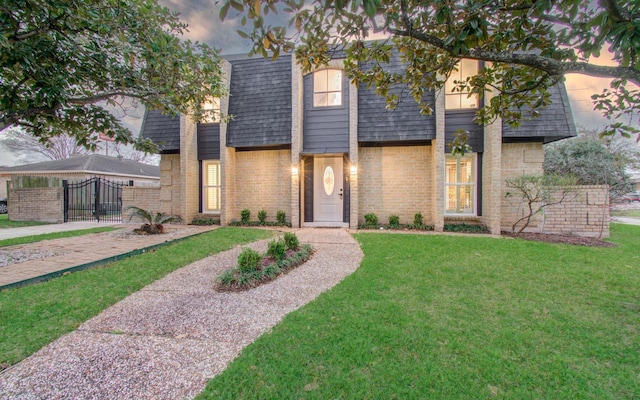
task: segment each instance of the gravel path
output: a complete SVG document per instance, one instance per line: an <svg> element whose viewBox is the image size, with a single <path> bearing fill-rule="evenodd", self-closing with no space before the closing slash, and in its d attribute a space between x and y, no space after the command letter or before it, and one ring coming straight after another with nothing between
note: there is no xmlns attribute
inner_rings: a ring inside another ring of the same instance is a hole
<svg viewBox="0 0 640 400"><path fill-rule="evenodd" d="M302 243L312 243L317 251L311 260L273 282L242 293L216 292L212 290L212 281L221 271L234 265L241 248L236 248L191 264L142 289L83 324L75 331L60 338L20 363L0 373L0 398L25 399L55 398L60 399L171 399L192 398L202 390L208 380L222 371L239 353L242 349L275 325L288 313L306 304L356 270L363 256L358 244L346 231L335 229L304 229L296 232ZM260 241L249 246L260 251L265 251L267 241Z"/></svg>
<svg viewBox="0 0 640 400"><path fill-rule="evenodd" d="M66 254L63 252L54 251L43 249L31 248L26 246L24 247L17 247L6 250L0 250L0 267L5 267L9 265L25 262L26 261L47 258Z"/></svg>

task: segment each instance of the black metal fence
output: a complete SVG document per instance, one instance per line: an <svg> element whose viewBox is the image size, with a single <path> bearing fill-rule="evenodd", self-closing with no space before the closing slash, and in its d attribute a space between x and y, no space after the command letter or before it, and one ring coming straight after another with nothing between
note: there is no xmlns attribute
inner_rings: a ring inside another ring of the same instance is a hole
<svg viewBox="0 0 640 400"><path fill-rule="evenodd" d="M134 182L117 182L98 177L95 177L84 181L75 183L63 181L64 195L64 221L91 221L122 222L122 188L125 186L132 186Z"/></svg>

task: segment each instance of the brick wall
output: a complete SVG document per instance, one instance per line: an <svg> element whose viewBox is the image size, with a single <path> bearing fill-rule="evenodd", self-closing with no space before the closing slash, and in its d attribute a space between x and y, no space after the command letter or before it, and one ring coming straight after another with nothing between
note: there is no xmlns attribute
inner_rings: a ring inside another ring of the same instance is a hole
<svg viewBox="0 0 640 400"><path fill-rule="evenodd" d="M159 196L160 205L159 206L160 212L172 215L181 215L181 202L180 167L180 155L176 154L161 155L160 168L160 182L161 186Z"/></svg>
<svg viewBox="0 0 640 400"><path fill-rule="evenodd" d="M257 220L257 213L264 209L267 213L267 221L275 221L277 210L285 210L287 222L291 222L292 209L291 204L291 150L264 150L262 151L243 151L235 153L235 174L232 178L234 187L235 201L231 206L230 215L225 216L229 220L240 220L240 211L246 208L251 210L251 220Z"/></svg>
<svg viewBox="0 0 640 400"><path fill-rule="evenodd" d="M8 197L8 209L9 219L13 221L35 221L59 223L64 222L64 197L63 188L57 187L52 188L35 188L13 189L9 190Z"/></svg>
<svg viewBox="0 0 640 400"><path fill-rule="evenodd" d="M605 238L609 237L609 225L610 217L608 199L609 194L607 186L601 185L597 186L578 186L576 192L569 194L561 204L551 206L544 208L544 220L541 228L544 233L571 234L593 237L601 237Z"/></svg>
<svg viewBox="0 0 640 400"><path fill-rule="evenodd" d="M432 151L430 146L407 146L405 147L367 147L359 149L358 176L358 199L359 203L358 220L360 224L364 223L364 215L372 212L377 215L380 223L386 224L390 215L398 215L401 223L413 223L415 213L422 212L425 224L433 223L432 207L428 206L434 201L431 155Z"/></svg>
<svg viewBox="0 0 640 400"><path fill-rule="evenodd" d="M123 212L122 219L123 222L129 222L129 212L126 211L128 207L133 206L141 208L154 213L160 212L160 194L161 190L160 187L137 187L123 187L122 198L122 208ZM142 222L132 218L131 222Z"/></svg>
<svg viewBox="0 0 640 400"><path fill-rule="evenodd" d="M502 192L501 199L501 223L502 229L510 231L513 223L520 218L525 215L525 205L518 196L505 197L508 190L506 186L506 179L515 177L524 174L543 174L542 165L544 158L544 151L542 147L542 143L511 143L502 145L501 166ZM541 216L535 216L530 225L531 229L537 228L542 221ZM490 182L485 182L485 185L490 185Z"/></svg>

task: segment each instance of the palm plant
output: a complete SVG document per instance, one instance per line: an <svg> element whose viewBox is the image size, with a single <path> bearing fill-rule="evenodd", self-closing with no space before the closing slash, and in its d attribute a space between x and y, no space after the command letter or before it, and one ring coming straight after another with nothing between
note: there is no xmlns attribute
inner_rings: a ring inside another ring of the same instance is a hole
<svg viewBox="0 0 640 400"><path fill-rule="evenodd" d="M146 234L159 234L164 233L164 228L163 224L174 222L181 222L182 220L180 216L176 215L168 215L164 213L158 212L154 214L151 212L142 208L134 206L130 206L125 209L125 212L130 212L129 217L129 222L135 217L146 222L138 229L133 230L137 233Z"/></svg>

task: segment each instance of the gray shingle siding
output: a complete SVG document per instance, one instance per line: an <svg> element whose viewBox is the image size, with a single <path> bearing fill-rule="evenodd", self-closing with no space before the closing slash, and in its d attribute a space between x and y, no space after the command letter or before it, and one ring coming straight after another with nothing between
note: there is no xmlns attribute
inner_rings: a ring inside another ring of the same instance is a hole
<svg viewBox="0 0 640 400"><path fill-rule="evenodd" d="M469 131L469 138L468 143L472 148L474 152L483 152L484 142L484 127L473 122L473 119L477 110L454 111L447 111L445 114L445 142L446 140L445 151L450 154L449 142L450 144L452 142L458 129Z"/></svg>
<svg viewBox="0 0 640 400"><path fill-rule="evenodd" d="M179 151L180 147L180 118L162 114L162 112L155 110L150 111L145 111L140 133L142 137L147 138L160 145L161 150L160 153L175 153Z"/></svg>
<svg viewBox="0 0 640 400"><path fill-rule="evenodd" d="M304 111L303 152L308 154L341 153L349 152L349 86L347 77L343 74L342 81L342 96L343 102L342 106L336 107L323 107L313 108L313 74L309 74L303 78L304 96Z"/></svg>
<svg viewBox="0 0 640 400"><path fill-rule="evenodd" d="M216 123L211 124L198 124L197 129L198 160L216 160L220 159L220 124Z"/></svg>
<svg viewBox="0 0 640 400"><path fill-rule="evenodd" d="M518 128L514 128L503 122L503 141L507 142L510 141L521 140L525 138L532 139L538 139L544 141L545 143L569 137L576 136L576 130L565 85L561 82L557 86L550 88L552 104L545 109L540 110L540 115L536 118L522 121L522 125Z"/></svg>
<svg viewBox="0 0 640 400"><path fill-rule="evenodd" d="M374 87L368 88L361 84L358 90L358 141L362 143L420 141L429 141L436 138L435 115L426 116L420 114L419 106L410 94L407 88L397 87L391 91L401 95L401 99L395 110L387 110L385 98L376 94ZM391 59L389 64L384 65L385 69L394 72L401 72L403 67L396 53ZM433 106L436 97L432 91L424 94L424 101ZM364 64L363 69L370 69L370 65Z"/></svg>
<svg viewBox="0 0 640 400"><path fill-rule="evenodd" d="M291 129L292 125L291 114L291 56L286 55L274 60L259 58L252 58L232 60L229 107L229 114L233 116L233 120L228 124L227 133L227 146L232 147L274 147L291 144Z"/></svg>

